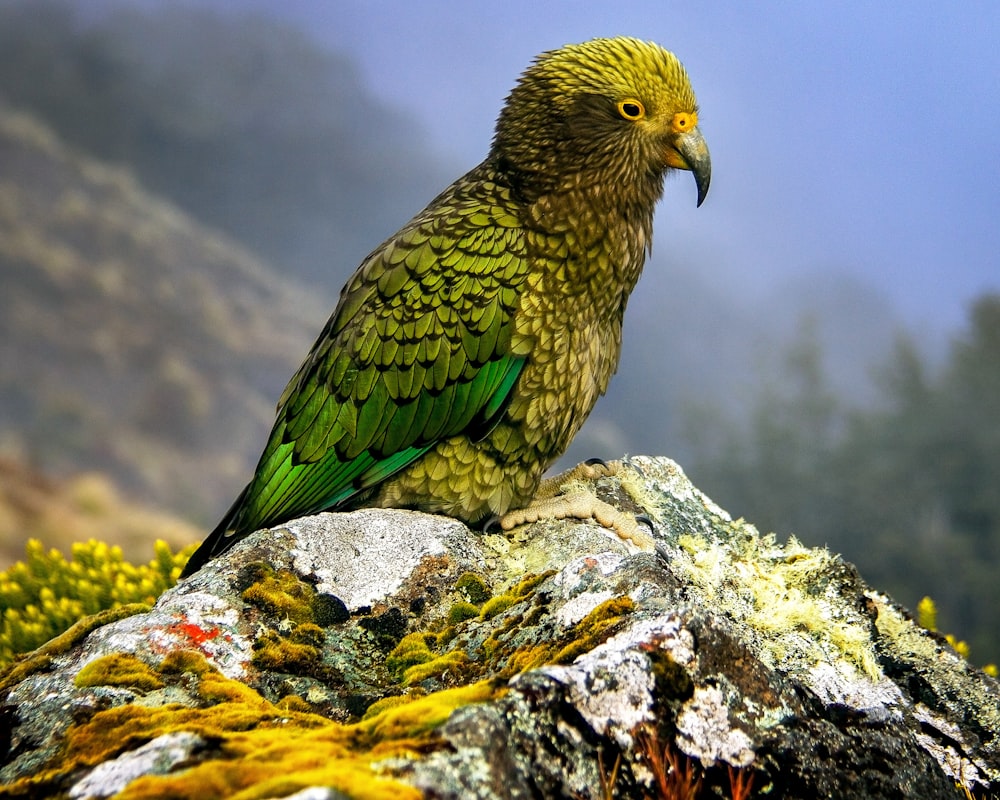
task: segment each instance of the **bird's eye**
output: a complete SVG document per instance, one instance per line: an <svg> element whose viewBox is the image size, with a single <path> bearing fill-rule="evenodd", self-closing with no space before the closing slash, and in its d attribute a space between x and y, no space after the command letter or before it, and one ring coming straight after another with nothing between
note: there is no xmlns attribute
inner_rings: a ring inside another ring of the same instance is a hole
<svg viewBox="0 0 1000 800"><path fill-rule="evenodd" d="M672 118L672 128L677 133L683 133L695 127L698 120L697 113L691 112L679 112Z"/></svg>
<svg viewBox="0 0 1000 800"><path fill-rule="evenodd" d="M641 102L635 99L628 99L618 102L617 107L618 111L623 118L627 120L633 121L641 119L645 116L645 109Z"/></svg>

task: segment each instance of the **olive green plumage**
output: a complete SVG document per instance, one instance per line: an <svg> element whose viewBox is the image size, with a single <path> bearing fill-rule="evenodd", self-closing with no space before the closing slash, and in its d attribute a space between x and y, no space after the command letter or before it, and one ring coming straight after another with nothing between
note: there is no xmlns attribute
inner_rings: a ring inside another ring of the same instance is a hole
<svg viewBox="0 0 1000 800"><path fill-rule="evenodd" d="M651 242L653 212L669 168L693 170L700 204L709 186L709 154L698 130L696 101L681 62L656 44L622 38L592 41L543 54L526 71L507 99L488 158L433 200L418 216L369 255L342 291L339 304L307 358L280 397L276 421L252 481L187 566L188 574L248 533L310 513L363 506L408 507L447 514L474 522L527 504L549 465L564 451L607 386L619 360L623 313Z"/></svg>

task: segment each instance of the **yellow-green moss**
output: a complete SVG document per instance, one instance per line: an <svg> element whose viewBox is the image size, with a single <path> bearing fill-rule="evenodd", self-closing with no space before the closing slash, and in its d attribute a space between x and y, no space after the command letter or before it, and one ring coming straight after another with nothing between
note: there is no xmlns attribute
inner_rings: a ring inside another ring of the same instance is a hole
<svg viewBox="0 0 1000 800"><path fill-rule="evenodd" d="M257 668L293 674L305 674L320 661L321 650L313 645L300 643L289 637L282 636L273 631L267 630L262 633L254 644L252 662Z"/></svg>
<svg viewBox="0 0 1000 800"><path fill-rule="evenodd" d="M492 594L484 579L474 573L466 572L456 581L456 590L463 594L468 602L478 606L489 600Z"/></svg>
<svg viewBox="0 0 1000 800"><path fill-rule="evenodd" d="M304 699L294 694L288 694L279 700L275 705L280 709L297 712L310 713L312 709L311 705Z"/></svg>
<svg viewBox="0 0 1000 800"><path fill-rule="evenodd" d="M262 611L266 620L274 626L261 632L255 641L252 662L261 669L301 675L312 673L320 663L325 635L323 629L314 623L314 605L317 595L314 587L298 578L293 572L287 569L276 570L262 562L249 565L241 576L252 581L241 594L242 600Z"/></svg>
<svg viewBox="0 0 1000 800"><path fill-rule="evenodd" d="M266 565L258 565L262 576L242 592L242 600L258 608L266 614L279 620L288 620L301 623L314 621L312 607L312 602L316 593L314 587L301 580L291 571L287 569L274 570Z"/></svg>
<svg viewBox="0 0 1000 800"><path fill-rule="evenodd" d="M450 651L428 661L411 666L404 671L402 680L403 686L410 686L430 678L439 678L449 671L458 676L468 662L468 657L464 651Z"/></svg>
<svg viewBox="0 0 1000 800"><path fill-rule="evenodd" d="M121 549L95 540L73 546L69 561L56 549L46 551L40 542L33 539L26 544L26 558L0 574L0 607L3 611L0 627L0 667L10 663L15 655L30 652L89 615L135 603L152 604L160 594L175 583L190 550L173 553L164 541L154 543L154 559L145 565L133 565L124 560Z"/></svg>
<svg viewBox="0 0 1000 800"><path fill-rule="evenodd" d="M410 694L395 695L389 696L376 701L369 706L362 718L362 720L372 719L388 709L396 708L400 706L411 702L415 699L426 695L422 689L415 688L410 690Z"/></svg>
<svg viewBox="0 0 1000 800"><path fill-rule="evenodd" d="M555 639L522 645L511 650L504 649L503 639L523 626L523 620L512 620L513 624L504 627L484 642L482 648L484 659L503 678L508 678L516 674L548 664L561 664L568 663L602 643L619 629L624 617L634 611L635 603L627 595L609 599L595 608L569 631Z"/></svg>
<svg viewBox="0 0 1000 800"><path fill-rule="evenodd" d="M462 650L448 651L440 655L430 648L440 645L437 635L429 632L417 632L406 635L386 659L386 668L405 686L410 686L430 678L438 678L450 671L455 675L469 663L468 655Z"/></svg>
<svg viewBox="0 0 1000 800"><path fill-rule="evenodd" d="M527 576L512 588L509 593L519 598L524 598L531 594L542 582L556 573L556 570L552 569L536 574Z"/></svg>
<svg viewBox="0 0 1000 800"><path fill-rule="evenodd" d="M303 623L296 626L290 633L288 638L295 643L319 648L323 645L325 638L325 634L322 628L312 623Z"/></svg>
<svg viewBox="0 0 1000 800"><path fill-rule="evenodd" d="M509 594L503 594L493 598L484 604L479 614L480 618L484 620L489 620L502 613L517 603L521 599Z"/></svg>
<svg viewBox="0 0 1000 800"><path fill-rule="evenodd" d="M94 660L85 665L77 674L74 683L77 687L114 686L136 688L146 692L161 688L165 685L162 679L144 662L133 655L125 653L115 653Z"/></svg>
<svg viewBox="0 0 1000 800"><path fill-rule="evenodd" d="M231 704L238 713L247 708L262 712L270 708L271 704L251 687L238 681L227 678L215 669L211 669L201 673L198 685L198 696L205 702L212 705L223 704Z"/></svg>
<svg viewBox="0 0 1000 800"><path fill-rule="evenodd" d="M21 657L14 662L0 669L0 693L22 681L30 675L47 668L53 656L64 653L84 639L89 633L99 627L139 613L149 611L151 607L146 604L134 603L99 612L79 620L68 629L32 652Z"/></svg>
<svg viewBox="0 0 1000 800"><path fill-rule="evenodd" d="M423 632L417 632L406 635L388 655L385 664L387 669L398 678L402 677L403 673L412 666L425 663L434 659L435 655L429 647L429 643L437 642L433 633Z"/></svg>
<svg viewBox="0 0 1000 800"><path fill-rule="evenodd" d="M664 697L673 699L686 700L692 696L694 685L690 673L673 659L667 651L652 647L647 653L651 668L658 691Z"/></svg>
<svg viewBox="0 0 1000 800"><path fill-rule="evenodd" d="M287 697L274 705L243 684L225 677L194 652L172 654L160 665L159 676L165 683L180 680L180 672L198 677L198 694L214 704L206 708L189 708L178 705L151 707L130 704L98 712L87 721L68 728L65 748L34 776L5 787L15 794L60 795L82 767L98 764L164 734L183 730L203 737L213 744L198 756L202 762L167 775L143 777L129 784L116 800L144 800L153 798L248 799L284 796L314 785L329 786L352 798L420 798L421 792L382 773L372 763L398 757L417 757L434 743L434 732L457 707L498 697L502 689L488 681L422 696L412 695L409 703L393 698L358 724L344 725L304 711L301 699Z"/></svg>
<svg viewBox="0 0 1000 800"><path fill-rule="evenodd" d="M935 632L937 631L937 609L936 604L929 596L925 596L917 603L917 623L928 630Z"/></svg>
<svg viewBox="0 0 1000 800"><path fill-rule="evenodd" d="M546 643L519 647L510 654L503 669L500 674L506 678L544 665L551 662L553 658L553 647L551 643ZM488 653L492 655L497 653L501 643L494 639L490 644Z"/></svg>
<svg viewBox="0 0 1000 800"><path fill-rule="evenodd" d="M483 680L469 685L443 690L415 699L410 702L388 708L374 716L348 727L364 734L362 741L366 746L418 739L424 736L444 723L456 708L474 703L497 699L506 692L496 681Z"/></svg>
<svg viewBox="0 0 1000 800"><path fill-rule="evenodd" d="M182 649L171 651L159 665L159 671L164 674L169 675L188 673L199 676L212 671L214 668L201 653L195 650Z"/></svg>
<svg viewBox="0 0 1000 800"><path fill-rule="evenodd" d="M879 677L880 671L867 621L857 616L840 617L826 596L827 579L836 562L836 558L823 548L806 548L793 538L784 546L777 545L773 536L762 537L741 535L738 529L730 541L720 542L703 536L681 535L677 541L688 558L677 563L707 598L761 633L765 658L775 665L782 663L792 649L813 648L815 660L834 650L873 680ZM732 523L739 528L743 523Z"/></svg>
<svg viewBox="0 0 1000 800"><path fill-rule="evenodd" d="M447 682L468 682L494 673L505 679L518 672L548 663L555 663L555 657L571 640L583 639L578 645L582 650L596 642L610 623L604 621L604 616L618 618L630 600L618 601L603 605L575 628L572 634L547 643L504 650L502 641L523 629L524 614L509 614L474 655L462 649L441 652L455 637L465 621L476 614L483 619L489 619L530 598L539 584L554 572L528 576L505 592L487 601L480 610L470 603L456 603L448 617L448 627L438 632L424 631L407 634L387 657L386 665L395 678L408 687L433 678ZM463 585L478 585L469 577ZM536 621L540 614L527 612ZM587 627L587 636L578 632Z"/></svg>
<svg viewBox="0 0 1000 800"><path fill-rule="evenodd" d="M491 599L483 605L480 611L480 619L489 620L502 613L514 605L530 596L538 585L547 578L554 574L554 569L527 577L507 591Z"/></svg>
<svg viewBox="0 0 1000 800"><path fill-rule="evenodd" d="M575 625L573 631L573 641L566 645L553 656L552 661L559 664L569 663L582 654L588 652L609 638L625 615L635 610L635 603L628 595L608 599L596 607L582 620Z"/></svg>
<svg viewBox="0 0 1000 800"><path fill-rule="evenodd" d="M595 608L571 629L551 639L536 641L514 647L507 645L510 640L518 641L520 631L527 627L526 619L537 620L536 608L523 615L513 615L505 620L480 646L479 653L481 659L478 663L481 674L493 674L502 679L507 679L519 673L548 664L559 663L568 663L602 643L619 630L625 617L635 610L635 602L626 595L607 600Z"/></svg>
<svg viewBox="0 0 1000 800"><path fill-rule="evenodd" d="M449 610L447 620L449 624L455 625L479 615L480 611L479 607L469 602L460 601L453 604Z"/></svg>

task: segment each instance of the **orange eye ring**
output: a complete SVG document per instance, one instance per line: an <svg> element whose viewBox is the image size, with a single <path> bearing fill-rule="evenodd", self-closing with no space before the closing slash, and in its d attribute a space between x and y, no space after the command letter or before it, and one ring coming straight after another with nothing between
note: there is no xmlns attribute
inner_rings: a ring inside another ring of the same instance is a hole
<svg viewBox="0 0 1000 800"><path fill-rule="evenodd" d="M632 98L628 98L617 103L617 109L622 118L631 121L636 121L645 117L645 110L644 106L639 100Z"/></svg>
<svg viewBox="0 0 1000 800"><path fill-rule="evenodd" d="M692 129L697 126L698 118L696 112L677 112L672 119L672 129L677 133L683 133Z"/></svg>

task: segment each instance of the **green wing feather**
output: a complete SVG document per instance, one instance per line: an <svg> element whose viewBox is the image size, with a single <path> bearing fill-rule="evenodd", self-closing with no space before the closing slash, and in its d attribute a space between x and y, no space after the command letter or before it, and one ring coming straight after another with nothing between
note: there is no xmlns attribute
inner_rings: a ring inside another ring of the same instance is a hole
<svg viewBox="0 0 1000 800"><path fill-rule="evenodd" d="M460 182L367 259L343 291L337 310L279 402L277 420L254 477L230 521L226 535L239 535L291 518L343 506L414 461L439 441L461 433L476 439L486 435L506 407L525 360L509 351L519 286L527 270L519 221L489 194L500 190L490 183Z"/></svg>

